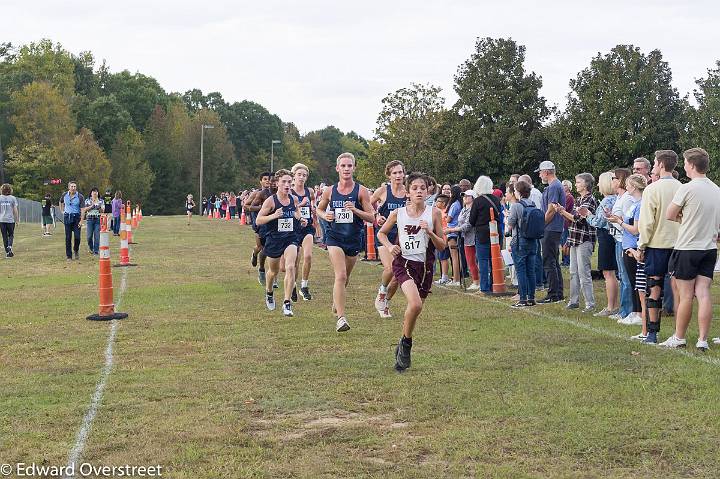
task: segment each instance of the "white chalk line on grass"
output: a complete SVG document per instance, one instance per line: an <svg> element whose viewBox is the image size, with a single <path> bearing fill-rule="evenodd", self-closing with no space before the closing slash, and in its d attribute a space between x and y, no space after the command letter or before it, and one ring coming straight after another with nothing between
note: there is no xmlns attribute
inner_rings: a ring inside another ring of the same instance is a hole
<svg viewBox="0 0 720 479"><path fill-rule="evenodd" d="M558 322L569 325L597 334L628 342L636 343L640 347L652 347L654 346L642 344L638 341L630 339L628 335L623 335L614 331L573 320L559 316L551 316L540 312L534 309L543 306L536 306L532 308L522 308L515 311L525 313L548 320ZM679 354L697 361L720 367L720 358L702 356L691 353L684 349L656 347L655 349L663 352ZM482 301L490 302L510 308L508 304L493 298L481 296L477 293L469 293L464 291L460 291L441 285L435 285L443 289L457 294L469 296Z"/></svg>
<svg viewBox="0 0 720 479"><path fill-rule="evenodd" d="M119 320L112 320L110 326L110 330L105 351L105 361L88 410L85 415L80 429L77 434L75 444L69 454L68 460L67 469L77 471L77 464L80 460L82 454L94 420L101 402L107 381L112 369L114 360L113 355L114 343L119 322ZM123 268L123 270L116 307L119 308L127 283L127 268ZM71 478L76 476L65 475L65 479Z"/></svg>

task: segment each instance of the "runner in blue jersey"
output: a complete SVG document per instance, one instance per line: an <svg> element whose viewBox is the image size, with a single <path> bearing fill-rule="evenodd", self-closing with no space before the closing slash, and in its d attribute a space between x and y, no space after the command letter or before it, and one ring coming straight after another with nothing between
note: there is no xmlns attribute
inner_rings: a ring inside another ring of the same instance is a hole
<svg viewBox="0 0 720 479"><path fill-rule="evenodd" d="M327 234L327 248L334 272L333 301L333 311L337 316L336 331L340 332L347 331L350 327L345 316L346 287L351 273L356 262L358 253L362 249L361 240L362 229L365 221L370 222L374 221L374 212L371 205L369 192L366 188L353 180L356 164L354 154L345 152L339 155L336 161L336 170L339 175L339 182L331 187L325 189L317 208L317 215L324 217L328 223Z"/></svg>
<svg viewBox="0 0 720 479"><path fill-rule="evenodd" d="M251 261L251 265L254 267L258 266L258 257L260 264L258 274L258 280L263 286L265 282L265 255L263 254L264 228L261 231L256 223L257 215L264 201L273 194L271 189L272 181L272 174L269 172L263 172L260 176L260 189L250 194L243 206L247 214L250 218L250 222L256 235L256 245L252 252Z"/></svg>
<svg viewBox="0 0 720 479"><path fill-rule="evenodd" d="M301 257L303 261L300 292L303 300L311 300L312 298L309 288L309 277L311 266L313 245L315 233L314 208L314 190L305 186L309 173L309 168L305 165L301 163L297 163L291 169L294 179L291 195L295 197L298 202L304 202L306 198L308 203L300 208L301 217L307 221L307 225L300 230L299 235L299 243L301 248L302 254L298 253L296 263L296 271L299 271L299 265ZM296 286L291 297L292 301L297 301Z"/></svg>
<svg viewBox="0 0 720 479"><path fill-rule="evenodd" d="M405 170L403 163L397 160L393 160L386 165L385 172L388 181L375 190L371 198L371 204L380 204L376 217L378 227L382 226L393 211L406 205ZM381 317L390 319L389 302L397 290L398 284L394 278L392 268L393 256L385 246L379 243L378 252L383 265L383 270L377 296L375 300L375 307ZM394 244L398 234L397 226L394 226L388 234L389 241Z"/></svg>
<svg viewBox="0 0 720 479"><path fill-rule="evenodd" d="M266 257L269 268L266 277L266 306L271 311L275 309L275 304L273 294L273 282L279 271L281 258L284 258L284 291L283 314L287 316L293 316L291 300L291 293L295 283L295 264L298 246L298 233L308 222L300 217L300 209L309 203L309 198L298 203L290 194L292 182L292 175L290 171L281 168L275 175L278 187L277 193L271 196L264 201L256 219L257 226L265 226L266 232L265 243L263 251Z"/></svg>

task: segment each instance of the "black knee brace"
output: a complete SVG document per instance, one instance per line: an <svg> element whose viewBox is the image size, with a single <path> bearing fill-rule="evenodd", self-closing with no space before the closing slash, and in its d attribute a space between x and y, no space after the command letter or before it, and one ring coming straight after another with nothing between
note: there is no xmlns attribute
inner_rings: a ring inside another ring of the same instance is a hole
<svg viewBox="0 0 720 479"><path fill-rule="evenodd" d="M660 325L663 305L662 302L662 295L660 299L646 298L647 324L648 331L657 333L660 329ZM650 321L649 309L656 309L658 313L656 322Z"/></svg>
<svg viewBox="0 0 720 479"><path fill-rule="evenodd" d="M659 299L662 300L664 292L664 278L656 279L649 276L646 279L646 294L649 296L653 287L660 287L660 294Z"/></svg>

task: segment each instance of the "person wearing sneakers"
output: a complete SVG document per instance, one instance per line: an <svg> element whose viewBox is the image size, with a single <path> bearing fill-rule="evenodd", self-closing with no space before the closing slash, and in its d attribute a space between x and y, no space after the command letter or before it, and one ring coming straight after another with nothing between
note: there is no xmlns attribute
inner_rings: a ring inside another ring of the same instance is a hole
<svg viewBox="0 0 720 479"><path fill-rule="evenodd" d="M185 209L187 217L187 225L189 226L191 221L193 210L195 206L195 203L193 199L193 195L192 194L188 194L186 198Z"/></svg>
<svg viewBox="0 0 720 479"><path fill-rule="evenodd" d="M422 173L409 173L406 184L409 198L409 205L394 210L389 216L378 234L378 240L393 254L393 273L408 302L404 316L402 336L395 350L395 371L402 372L411 366L412 337L415 325L432 286L433 268L435 257L435 250L443 250L446 246L442 229L441 210L425 204L427 196L428 176ZM397 225L399 244L392 243L387 236Z"/></svg>
<svg viewBox="0 0 720 479"><path fill-rule="evenodd" d="M564 210L566 195L561 182L556 175L555 165L550 161L542 161L535 173L539 173L543 184L547 185L542 194L542 202L541 209L545 214L546 227L544 236L541 241L541 253L545 275L548 283L547 296L543 299L538 301L538 304L547 304L559 302L564 300L564 290L562 274L559 258L560 252L560 242L564 225L564 217L557 213L560 207Z"/></svg>
<svg viewBox="0 0 720 479"><path fill-rule="evenodd" d="M75 181L70 181L68 184L68 190L63 196L60 201L60 205L63 212L63 222L65 229L65 244L67 261L71 261L74 253L75 260L79 260L79 247L81 240L81 209L85 202L85 198L77 190L77 185Z"/></svg>
<svg viewBox="0 0 720 479"><path fill-rule="evenodd" d="M304 198L300 203L290 194L293 178L292 173L284 168L276 172L275 177L278 185L277 192L264 201L255 222L260 226L265 225L267 233L265 241L264 251L269 268L267 273L265 286L266 294L266 307L272 312L275 308L275 303L273 295L273 283L279 271L281 258L283 256L285 270L284 289L283 316L293 317L291 294L295 284L295 264L301 228L307 225L307 220L302 218L300 209L309 204L309 198Z"/></svg>
<svg viewBox="0 0 720 479"><path fill-rule="evenodd" d="M265 285L265 257L263 253L263 245L265 233L265 228L260 228L256 221L257 215L262 205L267 198L271 197L273 193L270 188L272 183L271 178L272 176L270 172L263 172L260 176L260 189L250 194L243 206L244 206L247 215L249 215L251 224L256 237L256 244L251 256L251 264L253 268L258 266L258 258L261 262L258 270L258 279L261 285Z"/></svg>
<svg viewBox="0 0 720 479"><path fill-rule="evenodd" d="M598 204L592 193L595 181L593 175L589 173L581 173L575 176L575 186L579 196L575 202L574 211L568 213L562 205L556 205L557 214L571 221L567 243L570 247L570 297L566 309L579 309L579 296L581 290L585 304L584 313L593 312L595 307L595 300L591 274L591 261L597 235L595 227L590 224L588 220L590 216L595 214Z"/></svg>
<svg viewBox="0 0 720 479"><path fill-rule="evenodd" d="M309 168L305 165L301 163L296 163L291 170L294 179L293 186L291 193L299 204L304 204L300 208L301 217L308 222L299 232L299 244L303 255L298 254L296 262L296 271L298 271L301 257L303 261L301 280L300 294L305 301L311 300L312 296L309 290L309 276L311 268L314 237L316 233L314 222L314 190L305 186L309 175ZM291 296L292 301L297 301L296 285Z"/></svg>
<svg viewBox="0 0 720 479"><path fill-rule="evenodd" d="M634 174L625 179L625 188L631 201L626 201L623 216L611 215L607 220L623 231L622 242L624 266L628 276L631 289L632 312L625 317L617 321L619 324L643 326L641 333L632 337L632 339L643 340L647 337L647 325L645 319L641 314L644 308L644 299L645 293L638 288L638 283L645 283L644 265L638 261L639 255L637 249L637 244L639 237L639 223L643 192L647 185L645 176L638 174Z"/></svg>
<svg viewBox="0 0 720 479"><path fill-rule="evenodd" d="M540 227L544 227L544 214L530 198L532 185L523 180L519 180L513 185L509 185L508 189L512 189L517 200L513 202L509 213L508 226L511 233L510 249L515 267L518 283L519 296L517 302L511 306L515 308L522 308L535 306L536 268L536 258L538 251L538 234L532 235L526 233L534 210L541 223Z"/></svg>
<svg viewBox="0 0 720 479"><path fill-rule="evenodd" d="M444 285L450 282L447 275L448 271L448 261L450 258L449 248L438 252L437 257L440 263L440 278L434 282L437 285ZM446 211L450 197L440 193L436 198L433 206L441 211L441 219L443 226L443 231L447 226L447 216Z"/></svg>
<svg viewBox="0 0 720 479"><path fill-rule="evenodd" d="M667 219L666 213L681 183L673 177L672 173L677 165L678 157L673 150L660 150L655 152L654 164L652 170L653 174L657 179L647 186L644 192L640 214L638 248L640 259L644 261L647 287L646 298L646 304L648 331L648 337L643 341L653 344L657 343L657 336L660 330L660 326L665 279L668 269L669 260L678 234L679 223Z"/></svg>
<svg viewBox="0 0 720 479"><path fill-rule="evenodd" d="M386 165L384 172L389 181L376 189L371 196L371 204L380 203L376 217L377 225L382 227L392 211L406 205L405 168L401 161L393 160ZM390 319L389 302L397 290L398 285L394 278L392 270L393 256L387 248L381 244L378 248L378 253L384 269L381 274L381 280L375 302L375 307L381 317ZM395 245L398 233L396 227L389 232L388 237L391 243Z"/></svg>
<svg viewBox="0 0 720 479"><path fill-rule="evenodd" d="M15 196L12 195L13 190L10 184L5 183L0 188L0 231L2 235L5 257L10 258L14 257L13 248L13 244L15 228L19 221L19 215L18 202Z"/></svg>
<svg viewBox="0 0 720 479"><path fill-rule="evenodd" d="M333 299L333 310L337 316L336 331L343 332L350 329L345 313L346 288L349 282L350 275L356 263L358 254L362 248L361 235L365 222L374 222L374 213L370 200L370 195L366 187L362 186L353 179L356 163L354 155L347 152L339 155L336 161L336 170L339 176L339 182L324 191L317 209L318 216L323 216L328 223L326 243L329 256L334 272Z"/></svg>
<svg viewBox="0 0 720 479"><path fill-rule="evenodd" d="M617 266L619 285L619 309L617 313L609 316L610 319L618 322L632 314L633 316L627 320L634 320L634 315L632 311L632 288L629 277L624 265L624 251L622 246L623 230L616 224L610 223L609 230L615 240L615 254ZM609 213L603 211L606 215L606 220L612 216L617 216L621 218L625 215L626 209L634 205L634 198L626 191L626 179L632 174L630 170L626 168L616 168L613 172L612 186L616 194L617 198Z"/></svg>
<svg viewBox="0 0 720 479"><path fill-rule="evenodd" d="M452 280L446 286L461 286L461 264L459 250L459 236L457 232L450 232L450 228L457 228L459 215L462 208L462 189L457 185L451 186L451 195L447 212L447 226L443 229L447 236L447 244L450 255L450 260L452 268Z"/></svg>
<svg viewBox="0 0 720 479"><path fill-rule="evenodd" d="M615 251L616 243L614 236L610 231L611 227L607 219L617 198L613 185L614 171L607 171L600 175L598 181L599 190L603 197L595 214L588 216L588 223L597 229L598 249L597 262L598 270L602 272L605 283L605 289L607 304L602 310L594 314L595 317L606 317L619 313L619 284L617 278L618 269Z"/></svg>
<svg viewBox="0 0 720 479"><path fill-rule="evenodd" d="M52 198L50 194L51 193L47 193L44 198L41 204L42 206L42 221L43 237L51 236L50 227L53 226L54 222L52 214Z"/></svg>
<svg viewBox="0 0 720 479"><path fill-rule="evenodd" d="M470 224L469 220L472 204L475 198L477 198L477 193L472 189L468 189L463 194L463 208L460 212L458 219L458 225L453 228L448 227L446 231L461 233L463 241L465 255L472 280L472 284L465 290L474 292L480 290L478 265L477 263L475 249L475 227Z"/></svg>
<svg viewBox="0 0 720 479"><path fill-rule="evenodd" d="M707 340L712 318L712 300L710 292L714 269L717 258L717 244L720 227L720 207L717 202L720 197L720 188L706 176L709 166L709 155L703 148L692 148L683 152L685 173L692 180L678 188L666 213L666 218L679 223L678 236L670 259L669 268L675 279L678 299L675 329L675 333L659 346L671 348L685 347L686 343L685 337L692 314L694 297L698 299L698 316L699 336L695 347L703 352L708 350Z"/></svg>

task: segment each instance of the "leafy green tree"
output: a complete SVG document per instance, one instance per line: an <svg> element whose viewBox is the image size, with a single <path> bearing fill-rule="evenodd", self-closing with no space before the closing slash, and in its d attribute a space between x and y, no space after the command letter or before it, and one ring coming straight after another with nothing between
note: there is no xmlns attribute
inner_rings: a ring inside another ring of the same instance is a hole
<svg viewBox="0 0 720 479"><path fill-rule="evenodd" d="M221 121L217 112L209 109L201 109L191 116L189 137L190 143L190 154L187 158L192 186L189 191L199 196L199 164L201 133L202 125L212 125L213 129L206 129L204 136L203 194L208 195L213 192L237 190L239 185L238 178L241 168L235 156L233 146L228 137L228 133Z"/></svg>
<svg viewBox="0 0 720 479"><path fill-rule="evenodd" d="M699 79L696 82L698 88L693 91L698 107L689 108L688 112L689 122L688 128L683 133L681 139L682 150L694 147L704 148L709 154L711 161L708 175L716 181L720 181L720 61L717 61L714 69L708 69L708 77Z"/></svg>
<svg viewBox="0 0 720 479"><path fill-rule="evenodd" d="M11 95L11 107L13 114L10 119L16 129L13 144L21 146L35 144L53 147L65 143L71 139L75 130L75 121L72 117L69 106L57 89L47 82L32 82Z"/></svg>
<svg viewBox="0 0 720 479"><path fill-rule="evenodd" d="M114 94L118 102L131 116L133 127L140 132L145 128L147 122L157 105L167 106L169 98L165 91L154 78L139 73L131 74L128 70L117 73L107 74L100 85L102 92L106 95Z"/></svg>
<svg viewBox="0 0 720 479"><path fill-rule="evenodd" d="M88 104L86 110L82 112L84 117L77 119L81 126L89 129L94 132L98 142L105 151L110 151L118 133L132 125L132 119L129 114L125 109L117 100L114 94L99 97Z"/></svg>
<svg viewBox="0 0 720 479"><path fill-rule="evenodd" d="M149 196L155 176L150 167L145 157L145 147L142 135L129 125L117 134L109 158L111 166L110 185L114 190L122 190L124 199L128 199L135 203L145 204Z"/></svg>
<svg viewBox="0 0 720 479"><path fill-rule="evenodd" d="M547 143L542 128L543 121L551 114L545 100L539 93L542 83L541 78L533 72L527 73L524 66L526 48L511 39L478 38L474 53L459 68L455 76L455 91L459 97L453 107L454 116L448 118L451 148L446 149L446 153L464 174L484 174L496 179L503 178L509 173L530 171L542 160L547 159Z"/></svg>
<svg viewBox="0 0 720 479"><path fill-rule="evenodd" d="M382 101L383 106L377 120L376 134L378 143L370 149L368 169L383 171L386 163L395 160L403 161L408 171L425 171L433 175L445 155L443 145L435 140L443 134L438 130L445 125L444 118L446 111L444 106L445 100L441 95L441 88L431 85L413 84L409 87L400 89L386 96Z"/></svg>
<svg viewBox="0 0 720 479"><path fill-rule="evenodd" d="M684 128L684 114L685 102L679 98L677 90L672 87L672 75L669 65L663 60L660 50L654 50L646 55L633 45L618 45L605 55L598 54L570 83L571 91L565 111L559 114L549 131L552 140L551 157L562 175L567 177L583 171L598 173L617 167L630 165L633 159L640 156L651 156L657 149L678 149L679 132Z"/></svg>
<svg viewBox="0 0 720 479"><path fill-rule="evenodd" d="M64 166L57 163L51 147L34 143L11 146L7 152L6 168L12 182L15 196L40 201L44 195L43 182L50 178L66 178Z"/></svg>
<svg viewBox="0 0 720 479"><path fill-rule="evenodd" d="M102 190L110 186L111 165L105 153L95 140L91 131L83 128L68 142L58 145L53 149L54 163L63 166L65 178L76 181L80 191L87 195L91 187L96 187Z"/></svg>
<svg viewBox="0 0 720 479"><path fill-rule="evenodd" d="M281 140L284 134L283 123L277 115L273 115L261 105L250 101L244 101L231 104L219 111L221 119L227 130L228 137L233 145L241 169L239 173L242 184L255 184L257 175L261 172L269 169L271 144L272 140Z"/></svg>
<svg viewBox="0 0 720 479"><path fill-rule="evenodd" d="M32 42L20 48L12 64L12 73L15 78L15 91L27 84L34 82L46 82L52 84L66 102L70 103L75 92L75 63L71 54L64 49L60 43L54 44L50 39L44 39L36 43Z"/></svg>
<svg viewBox="0 0 720 479"><path fill-rule="evenodd" d="M337 174L335 170L336 161L337 157L344 151L342 141L344 135L342 131L333 126L328 126L323 129L310 132L304 136L304 141L311 145L313 157L317 163L317 167L315 171L316 178L327 183L332 182L337 180Z"/></svg>

